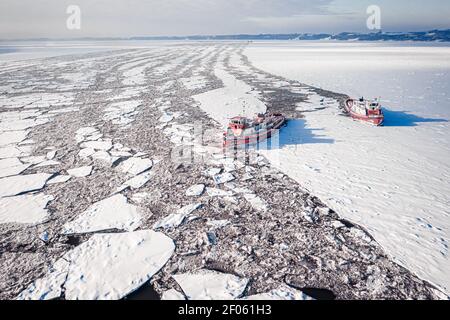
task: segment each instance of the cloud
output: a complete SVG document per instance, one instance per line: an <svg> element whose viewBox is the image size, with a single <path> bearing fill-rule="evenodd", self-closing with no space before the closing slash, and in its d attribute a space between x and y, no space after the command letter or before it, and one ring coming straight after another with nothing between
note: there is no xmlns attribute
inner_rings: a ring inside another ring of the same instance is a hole
<svg viewBox="0 0 450 320"><path fill-rule="evenodd" d="M62 37L107 36L177 35L210 34L256 33L265 32L324 32L357 31L364 28L366 16L366 0L358 1L340 0L172 0L6 0L0 0L0 38ZM73 4L77 5L81 8L82 18L81 30L66 30L66 7ZM423 11L418 4L411 5L415 0L408 1L404 0L393 1L377 0L386 7L385 12L399 12L400 3L417 17ZM428 19L416 19L412 21L432 21L431 25L448 24L442 15L435 19L432 10L440 12L433 3L441 0L428 0ZM405 22L401 17L390 18L398 29L403 25L411 26L411 19ZM390 19L383 19L388 24Z"/></svg>

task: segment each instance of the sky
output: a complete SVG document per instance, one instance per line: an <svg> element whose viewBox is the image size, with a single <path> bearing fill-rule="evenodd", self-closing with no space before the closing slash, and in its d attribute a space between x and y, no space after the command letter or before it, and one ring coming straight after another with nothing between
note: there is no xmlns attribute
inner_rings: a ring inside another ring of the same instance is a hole
<svg viewBox="0 0 450 320"><path fill-rule="evenodd" d="M196 35L282 33L336 33L345 31L354 32L369 32L366 25L368 15L366 11L369 5L378 5L381 10L381 26L384 31L421 31L450 28L450 0L310 0L0 0L0 39L47 38L110 37L185 35ZM67 20L70 16L66 12L68 5L77 5L81 11L80 29L67 29Z"/></svg>

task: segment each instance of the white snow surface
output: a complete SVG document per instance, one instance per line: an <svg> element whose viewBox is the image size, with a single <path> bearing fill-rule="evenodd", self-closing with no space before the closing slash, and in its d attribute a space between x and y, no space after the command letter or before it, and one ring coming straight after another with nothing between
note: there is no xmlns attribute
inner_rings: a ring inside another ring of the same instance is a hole
<svg viewBox="0 0 450 320"><path fill-rule="evenodd" d="M144 284L167 263L175 250L175 246L172 240L163 234L148 230L116 234L96 234L86 242L70 251L54 264L48 273L42 278L37 280L19 295L18 299L25 300L42 300L56 298L61 295L61 287L65 288L65 298L69 300L118 300L133 292Z"/></svg>
<svg viewBox="0 0 450 320"><path fill-rule="evenodd" d="M265 293L258 294L250 296L245 297L241 300L273 300L277 301L286 300L315 300L302 292L289 287L284 285L278 288Z"/></svg>
<svg viewBox="0 0 450 320"><path fill-rule="evenodd" d="M95 203L84 212L78 216L75 220L64 225L63 234L77 234L104 231L113 229L131 231L136 230L141 224L141 216L137 207L128 203L127 198L120 194L118 194L111 197Z"/></svg>
<svg viewBox="0 0 450 320"><path fill-rule="evenodd" d="M0 198L0 223L10 223L33 224L37 224L45 222L48 218L48 212L46 208L48 203L53 200L52 196L41 194L34 195L27 195L12 197Z"/></svg>
<svg viewBox="0 0 450 320"><path fill-rule="evenodd" d="M52 175L43 173L39 173L37 174L13 176L0 179L0 198L5 197L13 196L28 192L35 191L42 189L45 185L47 181Z"/></svg>
<svg viewBox="0 0 450 320"><path fill-rule="evenodd" d="M181 301L186 300L185 296L181 293L180 292L173 289L172 289L165 291L162 295L161 300L174 301Z"/></svg>
<svg viewBox="0 0 450 320"><path fill-rule="evenodd" d="M276 43L254 44L245 52L255 66L277 75L356 96L364 96L370 98L381 96L385 111L386 127L376 128L340 116L335 101L325 101L326 110L314 110L321 106L319 96L310 93L309 103L302 103L299 108L314 112L306 112L304 120L291 121L280 133L280 149L262 152L274 165L308 189L344 217L365 227L395 260L422 278L440 286L446 293L450 292L449 254L450 228L450 93L448 85L450 78L449 46L437 47L410 44L314 43ZM307 89L298 91L308 94Z"/></svg>
<svg viewBox="0 0 450 320"><path fill-rule="evenodd" d="M84 166L86 167L82 167L71 169L67 171L69 175L75 177L80 178L89 176L92 172L93 168L92 166Z"/></svg>
<svg viewBox="0 0 450 320"><path fill-rule="evenodd" d="M172 276L179 285L180 285L188 300L232 300L240 297L248 284L248 279L238 277L234 275L221 273L208 270L201 270L196 273L190 273L174 275Z"/></svg>

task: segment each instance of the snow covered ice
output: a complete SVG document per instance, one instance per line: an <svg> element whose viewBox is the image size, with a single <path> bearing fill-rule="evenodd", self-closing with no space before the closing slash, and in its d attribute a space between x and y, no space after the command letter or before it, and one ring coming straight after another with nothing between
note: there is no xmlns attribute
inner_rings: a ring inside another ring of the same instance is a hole
<svg viewBox="0 0 450 320"><path fill-rule="evenodd" d="M94 204L79 216L75 220L64 225L63 234L86 233L110 230L113 229L131 231L136 230L141 224L141 216L137 207L128 203L127 198L120 194L108 198Z"/></svg>
<svg viewBox="0 0 450 320"><path fill-rule="evenodd" d="M114 300L121 299L141 286L163 267L174 252L175 247L173 241L165 235L151 231L144 230L130 233L114 234L96 234L86 242L65 254L63 258L57 261L46 276L38 280L20 294L19 299L26 299L39 300L56 298L60 296L62 286L65 290L65 298L69 300Z"/></svg>
<svg viewBox="0 0 450 320"><path fill-rule="evenodd" d="M48 210L46 209L47 205L54 197L38 194L36 195L26 195L13 197L9 197L0 199L0 223L12 223L33 224L44 223L49 217Z"/></svg>
<svg viewBox="0 0 450 320"><path fill-rule="evenodd" d="M163 228L167 229L168 228L173 228L177 227L182 224L185 219L192 213L196 210L200 208L201 208L202 204L200 203L196 203L194 204L188 205L181 208L176 212L178 213L171 214L156 223L153 228L156 229Z"/></svg>
<svg viewBox="0 0 450 320"><path fill-rule="evenodd" d="M45 185L47 181L51 176L50 174L40 173L39 174L21 175L12 176L0 179L0 197L6 197L13 196L28 192L35 191L42 189Z"/></svg>
<svg viewBox="0 0 450 320"><path fill-rule="evenodd" d="M450 107L446 85L450 79L449 48L406 44L359 44L300 43L285 45L256 45L246 49L246 53L256 66L280 76L359 97L380 97L385 111L386 125L381 128L371 127L340 116L338 108L332 107L305 113L305 119L289 123L287 129L281 131L280 143L283 149L262 152L273 164L317 195L331 207L348 219L365 226L376 239L399 263L442 288L449 290L450 284L448 243L449 243L450 164L448 160L450 153ZM302 103L302 109L312 110L323 107L320 103L320 97L307 91L311 103ZM365 60L358 59L362 54Z"/></svg>
<svg viewBox="0 0 450 320"><path fill-rule="evenodd" d="M296 42L258 43L204 42L199 43L130 41L90 43L88 49L66 42L63 51L72 55L22 61L0 54L0 234L2 240L0 299L123 299L141 288L154 290L160 299L254 299L301 300L310 298L296 288L326 288L339 299L442 299L446 297L429 282L446 288L448 257L448 122L448 98L443 94L433 98L429 93L446 93L447 62L441 60L448 48L414 48L410 58L417 55L433 58L407 77L424 79L430 92L414 92L401 69L405 64L398 59L385 65L393 71L366 95L380 91L387 104L387 115L394 122L384 128L370 128L339 115L339 101L346 94L369 90L349 63L343 62L350 76L335 82L332 62L323 70L314 59L350 51L353 60L355 47L338 46L330 52L315 42L305 55ZM281 112L291 119L270 142L251 147L244 155L223 152L223 132L231 117L241 114L248 117L267 112ZM370 61L387 50L378 44L362 48ZM386 52L393 57L404 52L393 45ZM430 100L430 108L415 102L423 101L419 96ZM200 123L205 132L199 137ZM310 82L324 89L310 87ZM411 106L407 113L403 105Z"/></svg>
<svg viewBox="0 0 450 320"><path fill-rule="evenodd" d="M193 274L178 274L173 276L173 277L181 287L189 300L230 300L235 299L241 296L247 285L249 279L240 278L236 276L228 274L224 274L213 271L205 270L201 270L197 273Z"/></svg>

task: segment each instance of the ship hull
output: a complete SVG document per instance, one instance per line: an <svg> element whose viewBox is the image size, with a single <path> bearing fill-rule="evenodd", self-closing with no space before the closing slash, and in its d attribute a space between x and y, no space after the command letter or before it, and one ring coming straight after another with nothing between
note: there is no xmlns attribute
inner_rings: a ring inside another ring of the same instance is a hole
<svg viewBox="0 0 450 320"><path fill-rule="evenodd" d="M357 113L352 110L351 106L354 102L353 98L348 100L346 101L345 106L345 110L348 115L355 120L365 122L375 126L383 126L384 124L384 114L378 115L365 115Z"/></svg>
<svg viewBox="0 0 450 320"><path fill-rule="evenodd" d="M286 120L285 118L280 116L274 121L274 125L269 129L265 130L261 130L252 134L244 134L240 136L228 135L224 136L223 146L226 148L243 146L250 145L254 145L269 139L285 124Z"/></svg>

